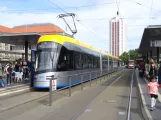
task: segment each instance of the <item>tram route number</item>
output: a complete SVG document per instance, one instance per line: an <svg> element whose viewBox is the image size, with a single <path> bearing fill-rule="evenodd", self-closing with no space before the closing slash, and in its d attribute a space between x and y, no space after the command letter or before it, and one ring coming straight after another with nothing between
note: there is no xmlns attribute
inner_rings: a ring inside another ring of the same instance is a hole
<svg viewBox="0 0 161 120"><path fill-rule="evenodd" d="M56 80L52 80L52 91L56 90Z"/></svg>

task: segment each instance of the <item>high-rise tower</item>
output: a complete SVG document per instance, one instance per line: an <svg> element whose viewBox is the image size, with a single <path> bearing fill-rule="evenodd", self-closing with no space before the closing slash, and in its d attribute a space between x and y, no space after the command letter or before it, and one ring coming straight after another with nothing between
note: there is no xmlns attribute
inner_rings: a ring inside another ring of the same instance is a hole
<svg viewBox="0 0 161 120"><path fill-rule="evenodd" d="M110 44L109 50L112 55L119 57L123 52L127 51L127 27L123 18L124 17L120 17L119 12L117 12L117 16L111 19L110 22L110 41L109 46Z"/></svg>

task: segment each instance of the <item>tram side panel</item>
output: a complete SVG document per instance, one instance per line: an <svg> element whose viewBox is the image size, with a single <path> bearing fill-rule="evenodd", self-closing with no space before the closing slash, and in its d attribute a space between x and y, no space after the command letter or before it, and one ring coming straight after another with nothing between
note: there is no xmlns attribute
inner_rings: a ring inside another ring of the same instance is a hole
<svg viewBox="0 0 161 120"><path fill-rule="evenodd" d="M61 52L61 50L58 58L56 63L55 61L54 64L56 64L55 70L54 72L47 72L47 71L40 73L42 72L37 73L35 83L35 88L49 88L49 80L46 80L46 76L54 75L56 79L57 83L57 88L59 88L64 87L69 85L69 77L67 76L71 76L71 82L72 84L76 84L81 82L81 75L78 75L87 72L92 72L92 76L91 77L93 78L99 75L99 73L93 72L100 70L99 57L97 57L90 55L86 53L77 52L73 51L68 51L70 50L64 49L68 52ZM83 81L89 80L90 76L89 74L84 74L83 77ZM46 61L50 61L46 59L50 57L44 57ZM61 60L62 59L64 60Z"/></svg>

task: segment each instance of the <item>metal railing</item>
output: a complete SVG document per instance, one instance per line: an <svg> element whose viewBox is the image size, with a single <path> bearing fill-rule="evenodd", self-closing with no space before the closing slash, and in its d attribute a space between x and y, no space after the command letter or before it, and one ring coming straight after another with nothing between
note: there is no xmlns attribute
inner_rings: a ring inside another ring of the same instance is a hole
<svg viewBox="0 0 161 120"><path fill-rule="evenodd" d="M59 76L55 77L54 75L50 76L46 76L48 77L46 79L50 80L50 84L49 97L49 104L51 107L52 103L52 94L64 89L69 88L69 97L71 96L72 90L71 91L72 87L73 86L80 84L81 84L81 91L83 90L84 86L83 86L85 82L89 81L89 84L90 88L92 84L92 80L96 79L94 80L96 80L96 85L99 77L101 83L101 79L104 78L105 81L107 75L107 77L113 76L112 75L116 72L120 71L124 68L120 67L120 68L116 68L110 71L108 71L108 69L94 71L90 72L86 72L82 73L69 75L65 76ZM57 81L57 79L61 80L66 79L68 79L68 84L67 86L53 91L52 81L55 80ZM78 77L76 78L80 77L81 79L81 81L77 83L73 84L75 83L72 84L72 77ZM86 76L88 76L86 81L84 78Z"/></svg>

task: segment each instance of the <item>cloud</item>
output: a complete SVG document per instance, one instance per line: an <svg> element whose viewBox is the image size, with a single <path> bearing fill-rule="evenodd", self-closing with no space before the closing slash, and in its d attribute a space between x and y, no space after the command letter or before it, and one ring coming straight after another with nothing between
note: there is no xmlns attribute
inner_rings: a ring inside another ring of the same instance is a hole
<svg viewBox="0 0 161 120"><path fill-rule="evenodd" d="M7 11L8 9L8 7L6 6L0 6L0 11Z"/></svg>
<svg viewBox="0 0 161 120"><path fill-rule="evenodd" d="M74 36L79 40L85 42L101 50L109 51L109 20L116 15L117 10L117 4L111 2L114 2L116 1L114 0L109 0L108 3L112 3L110 4L104 4L108 1L106 0L95 0L90 3L86 3L85 0L81 1L79 1L79 5L77 2L71 1L65 2L56 0L56 4L57 4L61 7L79 6L86 5L99 4L103 4L105 5L101 5L83 8L84 7L77 9L64 9L68 12L75 12L78 16L79 21L82 23L76 22L78 33ZM124 17L127 24L128 29L128 49L133 48L133 49L138 48L140 43L144 28L149 25L152 24L160 24L160 21L159 16L160 12L158 12L155 10L150 11L152 10L148 7L151 7L151 1L143 0L117 0L120 1L119 6L120 15ZM61 12L58 11L54 12L49 11L37 13L30 11L23 13L1 12L0 14L1 18L0 20L0 24L3 25L11 27L18 25L36 23L43 23L48 22L55 24L59 26L63 29L65 29L65 25L63 21L64 20L58 19L56 18L58 14L63 13ZM154 0L153 4L153 8L157 9L161 8L161 1ZM152 16L156 18L157 19L151 19L150 21L150 12ZM69 24L73 26L72 20L68 20ZM5 10L9 9L4 7L3 9ZM129 47L132 43L133 47ZM69 30L68 28L68 33L70 33ZM106 18L104 19L99 19L101 18ZM0 7L1 10L2 8L3 7ZM141 5L137 4L140 3Z"/></svg>

